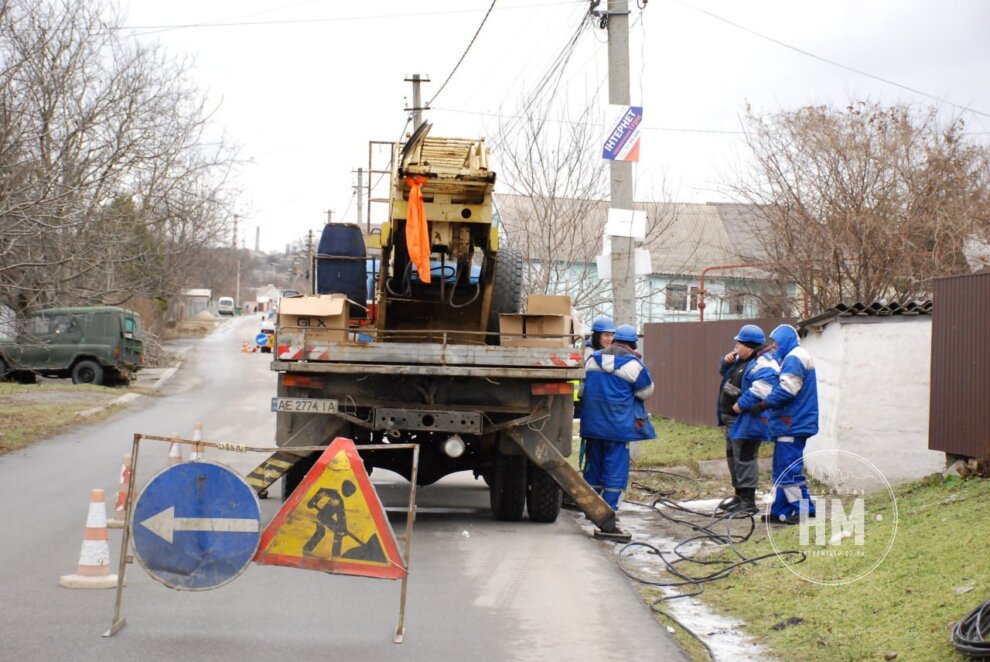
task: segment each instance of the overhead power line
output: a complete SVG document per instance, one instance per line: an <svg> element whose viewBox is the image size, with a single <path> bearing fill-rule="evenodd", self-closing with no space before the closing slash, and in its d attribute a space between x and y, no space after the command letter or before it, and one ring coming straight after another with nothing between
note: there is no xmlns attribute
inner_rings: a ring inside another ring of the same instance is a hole
<svg viewBox="0 0 990 662"><path fill-rule="evenodd" d="M352 21L364 21L384 19L417 18L429 16L475 13L480 10L474 7L461 9L409 12L390 14L375 14L297 19L275 19L254 21L200 22L165 24L133 25L106 26L106 30L116 31L127 30L156 30L160 31L201 28L220 28L316 24ZM575 0L558 0L554 2L533 3L524 5L499 6L499 11L517 10L530 8L576 4Z"/></svg>
<svg viewBox="0 0 990 662"><path fill-rule="evenodd" d="M428 107L435 100L447 85L463 61L470 50L485 24L495 5L497 0L492 0L476 31L459 59L443 83L434 95L427 103Z"/></svg>
<svg viewBox="0 0 990 662"><path fill-rule="evenodd" d="M724 130L696 128L661 127L647 126L641 128L646 131L654 131L680 133L718 134L729 135L745 135L745 131L735 130ZM430 110L448 112L518 120L528 119L524 116L482 111L475 111L441 107L434 107ZM561 124L576 125L588 124L592 126L605 127L602 122L581 122L570 120L546 118L544 121Z"/></svg>
<svg viewBox="0 0 990 662"><path fill-rule="evenodd" d="M956 108L963 111L990 118L990 114L970 107L962 105L932 94L862 70L841 63L816 54L757 31L728 19L680 0L673 0L678 4L722 22L748 33L816 60L910 92Z"/></svg>

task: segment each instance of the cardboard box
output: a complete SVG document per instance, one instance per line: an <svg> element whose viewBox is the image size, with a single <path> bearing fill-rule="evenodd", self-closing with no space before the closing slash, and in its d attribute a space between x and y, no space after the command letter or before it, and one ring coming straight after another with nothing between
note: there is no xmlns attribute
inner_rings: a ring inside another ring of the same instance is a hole
<svg viewBox="0 0 990 662"><path fill-rule="evenodd" d="M570 316L572 313L572 304L569 296L563 295L551 295L533 294L528 296L527 305L527 314L534 315L551 315Z"/></svg>
<svg viewBox="0 0 990 662"><path fill-rule="evenodd" d="M293 348L296 356L299 352L308 353L311 346L348 340L348 302L345 294L330 294L325 295L283 298L279 309L277 345L281 351L282 346Z"/></svg>
<svg viewBox="0 0 990 662"><path fill-rule="evenodd" d="M500 314L500 345L507 347L540 347L563 348L570 347L572 343L573 325L572 318L568 315Z"/></svg>

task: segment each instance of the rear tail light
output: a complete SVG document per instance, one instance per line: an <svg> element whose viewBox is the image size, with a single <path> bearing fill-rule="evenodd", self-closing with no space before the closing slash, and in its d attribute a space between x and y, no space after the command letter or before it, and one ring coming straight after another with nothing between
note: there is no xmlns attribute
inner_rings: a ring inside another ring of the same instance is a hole
<svg viewBox="0 0 990 662"><path fill-rule="evenodd" d="M556 383L539 383L531 385L531 393L534 395L573 395L573 384L566 382L558 382Z"/></svg>
<svg viewBox="0 0 990 662"><path fill-rule="evenodd" d="M282 385L288 387L315 388L322 388L325 384L324 378L304 375L292 374L285 374L282 378Z"/></svg>

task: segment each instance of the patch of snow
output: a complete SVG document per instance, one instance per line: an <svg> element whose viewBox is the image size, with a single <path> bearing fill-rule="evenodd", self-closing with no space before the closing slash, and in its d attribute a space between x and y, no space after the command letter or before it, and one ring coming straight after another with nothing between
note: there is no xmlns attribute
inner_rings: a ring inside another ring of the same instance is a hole
<svg viewBox="0 0 990 662"><path fill-rule="evenodd" d="M744 621L715 613L702 601L693 597L682 597L665 603L662 608L680 621L710 647L716 660L752 662L762 662L772 659L767 649L752 638L746 631ZM668 560L674 560L673 550L683 539L690 537L690 529L685 527L686 534L681 540L658 534L653 518L660 517L650 508L626 502L621 505L619 527L632 535L633 541L646 543L660 550ZM627 566L640 565L646 577L652 576L661 581L677 582L677 578L668 574L659 575L663 570L662 564L651 551L644 547L639 547L624 555ZM703 499L679 504L693 510L712 511L722 499ZM573 516L577 524L590 536L596 529L595 525L582 514L574 511ZM691 555L703 546L713 546L712 542L702 541L683 546L680 551L686 555ZM680 589L669 587L656 587L668 596L679 595ZM623 543L605 543L612 545L616 554L622 547ZM769 502L769 495L764 495L762 502ZM652 574L650 568L657 568ZM688 587L690 593L694 587Z"/></svg>

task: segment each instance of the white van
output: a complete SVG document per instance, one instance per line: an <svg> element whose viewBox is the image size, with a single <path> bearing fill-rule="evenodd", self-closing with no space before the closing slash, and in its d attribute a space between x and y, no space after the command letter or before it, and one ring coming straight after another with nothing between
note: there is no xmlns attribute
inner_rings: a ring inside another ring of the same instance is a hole
<svg viewBox="0 0 990 662"><path fill-rule="evenodd" d="M224 315L233 316L235 312L235 308L234 299L231 297L220 297L218 301L218 311L219 315Z"/></svg>

